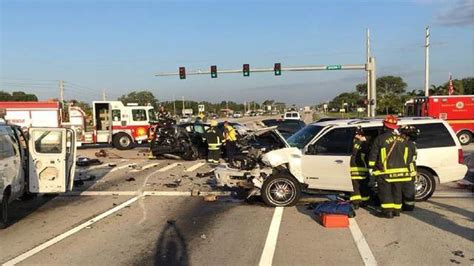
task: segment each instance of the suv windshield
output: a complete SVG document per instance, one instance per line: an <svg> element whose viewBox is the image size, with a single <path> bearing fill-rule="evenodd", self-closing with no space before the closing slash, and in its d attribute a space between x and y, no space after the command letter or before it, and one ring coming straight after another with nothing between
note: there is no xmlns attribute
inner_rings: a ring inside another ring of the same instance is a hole
<svg viewBox="0 0 474 266"><path fill-rule="evenodd" d="M309 125L297 132L295 134L288 138L287 143L292 147L296 147L300 149L301 149L307 145L323 128L322 126L310 125Z"/></svg>

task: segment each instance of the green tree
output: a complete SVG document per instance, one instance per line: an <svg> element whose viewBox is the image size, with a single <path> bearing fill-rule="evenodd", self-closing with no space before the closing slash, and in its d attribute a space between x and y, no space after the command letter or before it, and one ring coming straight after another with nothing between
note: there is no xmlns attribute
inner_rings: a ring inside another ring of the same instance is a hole
<svg viewBox="0 0 474 266"><path fill-rule="evenodd" d="M367 96L367 83L360 83L362 84L357 84L356 86L356 90L359 94L363 96Z"/></svg>
<svg viewBox="0 0 474 266"><path fill-rule="evenodd" d="M5 101L38 101L38 99L36 95L34 94L29 94L22 91L18 91L12 92L10 95L8 92L0 91L0 100Z"/></svg>
<svg viewBox="0 0 474 266"><path fill-rule="evenodd" d="M344 104L348 104L346 106L348 107L349 111L354 109L359 106L363 106L363 98L365 97L361 96L358 92L343 92L337 96L331 101L329 103L329 107L330 109L334 108L338 109L346 107L344 105Z"/></svg>
<svg viewBox="0 0 474 266"><path fill-rule="evenodd" d="M148 91L141 91L135 92L136 91L132 92L127 95L123 95L117 99L125 104L132 103L136 103L140 105L147 105L149 104L156 108L158 107L158 101L155 97L152 92Z"/></svg>
<svg viewBox="0 0 474 266"><path fill-rule="evenodd" d="M464 94L469 95L474 95L474 77L467 77L469 78L464 78L461 80L464 90Z"/></svg>
<svg viewBox="0 0 474 266"><path fill-rule="evenodd" d="M391 76L383 76L376 79L377 99L377 112L388 114L391 113L399 113L403 112L404 106L405 92L407 85L401 77Z"/></svg>
<svg viewBox="0 0 474 266"><path fill-rule="evenodd" d="M8 92L0 91L0 101L11 101L11 96Z"/></svg>

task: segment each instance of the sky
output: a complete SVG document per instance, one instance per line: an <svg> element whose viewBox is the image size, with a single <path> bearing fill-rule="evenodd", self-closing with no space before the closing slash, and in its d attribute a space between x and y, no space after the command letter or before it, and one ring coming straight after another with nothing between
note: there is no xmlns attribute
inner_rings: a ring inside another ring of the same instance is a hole
<svg viewBox="0 0 474 266"><path fill-rule="evenodd" d="M424 28L429 25L431 33L431 83L438 85L447 81L450 72L455 79L474 75L474 0L352 0L313 1L247 0L234 1L224 0L163 1L101 0L0 0L0 90L8 91L23 90L36 94L42 99L59 96L58 80L65 80L65 98L89 102L101 99L103 90L111 100L132 91L151 90L159 101L184 98L188 100L220 102L225 100L241 102L275 100L298 105L310 105L330 100L341 92L355 90L355 84L366 82L365 71L284 72L278 77L271 73L251 73L250 77L244 77L240 74L221 74L214 80L207 75L189 76L183 81L176 76L156 77L155 73L176 72L181 65L188 71L207 70L212 65L217 65L218 69L240 69L246 63L253 67L273 67L273 63L281 63L283 67L313 65L346 64L364 64L366 60L365 35L368 27L371 33L371 51L376 60L377 76L390 75L401 76L408 84L408 90L424 88Z"/></svg>

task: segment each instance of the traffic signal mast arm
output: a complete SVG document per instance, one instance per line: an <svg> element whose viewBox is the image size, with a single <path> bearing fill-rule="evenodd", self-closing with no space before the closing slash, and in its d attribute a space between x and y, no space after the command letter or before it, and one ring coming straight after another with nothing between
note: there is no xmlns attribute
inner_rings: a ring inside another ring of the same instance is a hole
<svg viewBox="0 0 474 266"><path fill-rule="evenodd" d="M335 70L368 70L367 64L354 64L352 65L330 65L308 66L285 67L281 67L281 71L312 71ZM242 74L242 69L220 70L218 68L217 73L220 74L231 74L235 73L238 74ZM208 70L196 70L198 71L186 72L186 75L210 75L212 71ZM265 72L274 72L274 68L254 68L250 67L250 73ZM175 76L180 74L172 71L168 73L160 73L154 75L156 76Z"/></svg>

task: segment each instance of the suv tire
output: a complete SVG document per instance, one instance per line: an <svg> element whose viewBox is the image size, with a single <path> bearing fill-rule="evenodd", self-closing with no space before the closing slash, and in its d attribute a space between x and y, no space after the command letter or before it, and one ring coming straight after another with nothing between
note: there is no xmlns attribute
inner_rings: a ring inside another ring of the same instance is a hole
<svg viewBox="0 0 474 266"><path fill-rule="evenodd" d="M466 130L462 130L464 131L460 131L457 135L459 141L461 145L467 145L471 143L472 141L472 133Z"/></svg>
<svg viewBox="0 0 474 266"><path fill-rule="evenodd" d="M427 170L422 168L418 168L417 171L417 175L415 179L415 197L416 201L424 201L430 198L434 192L436 188L436 181L433 175L430 171Z"/></svg>
<svg viewBox="0 0 474 266"><path fill-rule="evenodd" d="M301 195L301 188L299 182L292 176L279 173L272 175L264 181L261 191L261 195L263 200L267 206L276 207L284 207L291 206L295 205L298 201Z"/></svg>
<svg viewBox="0 0 474 266"><path fill-rule="evenodd" d="M9 191L6 191L0 204L0 229L5 229L8 225L8 209L9 195L10 197Z"/></svg>
<svg viewBox="0 0 474 266"><path fill-rule="evenodd" d="M113 138L113 146L119 150L126 150L131 149L133 145L133 141L131 137L127 134L122 132L121 133L117 133Z"/></svg>

